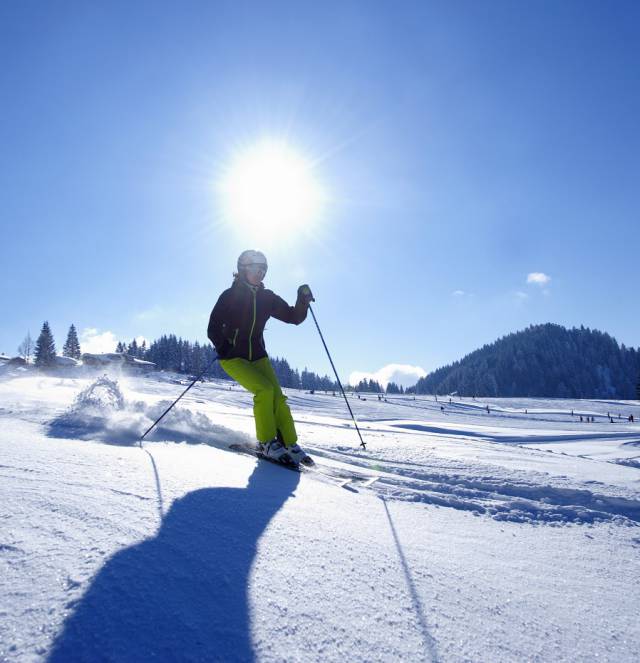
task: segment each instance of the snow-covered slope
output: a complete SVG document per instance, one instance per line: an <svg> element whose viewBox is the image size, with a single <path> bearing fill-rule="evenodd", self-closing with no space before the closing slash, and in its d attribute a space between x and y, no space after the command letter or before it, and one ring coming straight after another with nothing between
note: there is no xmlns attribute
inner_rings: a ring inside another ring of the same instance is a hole
<svg viewBox="0 0 640 663"><path fill-rule="evenodd" d="M183 389L174 374L109 380L38 376L7 373L0 382L0 661L55 661L636 661L640 655L640 634L636 613L640 598L640 424L625 420L630 413L640 418L638 403L529 399L439 402L428 398L350 399L368 446L363 452L340 397L289 391L288 396L302 443L316 456L318 471L299 474L227 450L230 443L252 439L251 396L226 382L197 384L140 449L134 441Z"/></svg>

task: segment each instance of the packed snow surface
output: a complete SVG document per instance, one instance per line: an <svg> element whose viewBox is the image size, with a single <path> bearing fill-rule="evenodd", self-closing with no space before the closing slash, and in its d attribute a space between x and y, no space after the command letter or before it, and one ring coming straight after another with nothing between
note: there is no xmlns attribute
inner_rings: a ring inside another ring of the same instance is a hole
<svg viewBox="0 0 640 663"><path fill-rule="evenodd" d="M633 402L535 399L479 399L348 396L368 448L362 450L342 397L286 390L302 444L317 460L317 469L300 474L228 449L229 445L253 440L252 396L228 381L197 383L139 447L136 441L189 383L177 375L162 373L141 377L77 373L75 377L47 376L16 368L0 375L0 661L356 661L636 661L640 659L640 423L640 405Z"/></svg>

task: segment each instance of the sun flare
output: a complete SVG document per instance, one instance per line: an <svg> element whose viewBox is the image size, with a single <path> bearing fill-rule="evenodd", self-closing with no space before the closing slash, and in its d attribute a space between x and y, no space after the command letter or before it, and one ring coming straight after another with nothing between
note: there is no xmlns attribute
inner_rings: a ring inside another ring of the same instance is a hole
<svg viewBox="0 0 640 663"><path fill-rule="evenodd" d="M285 143L271 140L265 140L238 154L233 158L220 183L220 189L225 219L240 232L248 232L255 236L265 236L276 237L296 231L307 231L318 219L324 199L322 191L314 176L312 164Z"/></svg>

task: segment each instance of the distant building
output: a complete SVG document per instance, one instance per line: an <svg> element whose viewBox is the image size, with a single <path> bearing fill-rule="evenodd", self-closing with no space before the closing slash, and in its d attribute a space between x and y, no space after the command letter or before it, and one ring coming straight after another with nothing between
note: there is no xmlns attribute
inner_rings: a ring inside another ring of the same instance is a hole
<svg viewBox="0 0 640 663"><path fill-rule="evenodd" d="M138 359L125 353L105 353L99 354L87 353L83 353L81 358L84 365L97 368L116 367L120 367L126 370L145 373L153 371L157 368L155 363Z"/></svg>
<svg viewBox="0 0 640 663"><path fill-rule="evenodd" d="M54 361L54 366L58 368L73 368L77 367L81 365L80 361L70 357L60 355L56 355Z"/></svg>

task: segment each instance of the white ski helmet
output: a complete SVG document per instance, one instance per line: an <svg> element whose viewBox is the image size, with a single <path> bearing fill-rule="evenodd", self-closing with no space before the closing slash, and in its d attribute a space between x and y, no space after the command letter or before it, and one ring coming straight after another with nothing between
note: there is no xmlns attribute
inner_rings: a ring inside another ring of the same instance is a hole
<svg viewBox="0 0 640 663"><path fill-rule="evenodd" d="M255 250L247 250L242 252L237 261L237 268L238 272L253 266L261 267L266 275L268 266L266 257L262 252Z"/></svg>

